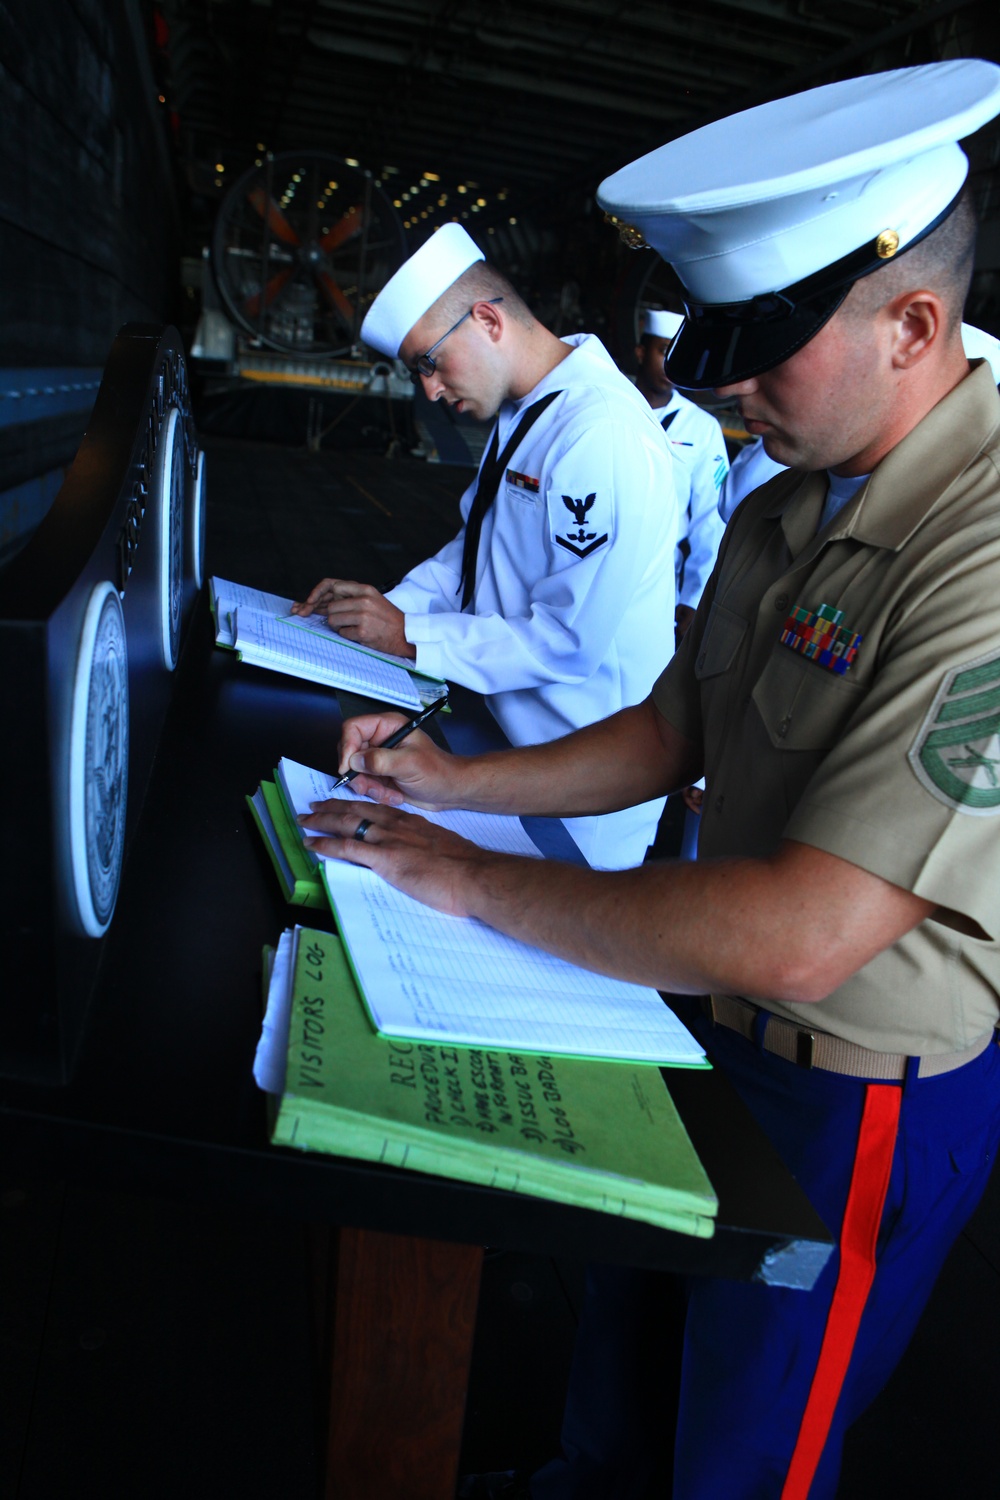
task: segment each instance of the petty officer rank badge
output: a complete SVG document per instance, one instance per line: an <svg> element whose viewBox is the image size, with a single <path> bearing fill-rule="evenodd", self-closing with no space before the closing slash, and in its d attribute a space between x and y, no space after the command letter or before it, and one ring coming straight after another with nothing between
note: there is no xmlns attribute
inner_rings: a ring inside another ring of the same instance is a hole
<svg viewBox="0 0 1000 1500"><path fill-rule="evenodd" d="M558 545L583 560L609 541L609 532L600 533L598 525L591 521L590 513L596 502L596 491L582 498L576 498L566 495L561 496L563 505L573 518L574 525L567 528L565 534L554 533L554 540Z"/></svg>
<svg viewBox="0 0 1000 1500"><path fill-rule="evenodd" d="M781 643L828 670L840 675L846 674L856 658L862 636L842 624L843 611L822 603L815 612L797 605L787 617L780 636Z"/></svg>

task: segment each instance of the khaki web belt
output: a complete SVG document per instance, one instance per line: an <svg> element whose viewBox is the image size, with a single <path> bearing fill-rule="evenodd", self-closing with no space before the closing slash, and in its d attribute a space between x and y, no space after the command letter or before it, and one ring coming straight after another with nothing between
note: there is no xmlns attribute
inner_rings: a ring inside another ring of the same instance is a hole
<svg viewBox="0 0 1000 1500"><path fill-rule="evenodd" d="M749 1040L753 1040L756 1017L761 1014L767 1014L761 1043L763 1050L805 1068L816 1068L852 1077L891 1081L903 1081L909 1060L905 1054L879 1052L766 1012L743 997L716 994L699 998L704 1014L715 1023L736 1031ZM994 1031L986 1034L963 1051L946 1054L933 1054L919 1058L918 1076L923 1078L947 1073L965 1065L978 1057L998 1034Z"/></svg>

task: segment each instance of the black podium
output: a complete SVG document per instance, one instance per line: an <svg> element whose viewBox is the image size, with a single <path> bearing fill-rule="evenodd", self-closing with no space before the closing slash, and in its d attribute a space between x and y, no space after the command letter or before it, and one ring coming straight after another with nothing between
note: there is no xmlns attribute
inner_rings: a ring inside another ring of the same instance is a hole
<svg viewBox="0 0 1000 1500"><path fill-rule="evenodd" d="M261 948L301 913L285 905L243 799L284 755L315 766L332 765L342 709L331 692L242 665L216 648L204 594L194 603L194 573L186 573L179 618L193 605L174 671L168 669L151 623L144 648L132 652L131 588L138 600L151 501L147 503L124 604L133 720L140 702L155 705L132 736L128 800L117 908L99 937L38 922L25 941L22 973L34 975L29 1005L63 1017L61 1048L45 1050L41 1025L21 1028L32 1044L4 1054L33 1066L10 1067L0 1089L0 1137L14 1170L76 1178L134 1192L245 1204L328 1228L321 1311L328 1332L329 1428L326 1495L361 1500L392 1494L440 1500L454 1484L483 1245L809 1287L830 1253L829 1235L724 1078L716 1072L668 1072L669 1088L721 1201L717 1231L708 1241L518 1195L332 1157L282 1151L269 1146L265 1102L252 1081L251 1064L261 1020ZM477 705L459 693L446 736L460 749L476 742ZM198 471L193 438L181 455L188 503L192 506ZM79 584L84 611L97 569ZM332 917L309 911L309 924L333 928ZM47 943L64 955L44 967ZM55 862L48 868L49 892L61 876ZM5 1004L5 1036L14 1035Z"/></svg>

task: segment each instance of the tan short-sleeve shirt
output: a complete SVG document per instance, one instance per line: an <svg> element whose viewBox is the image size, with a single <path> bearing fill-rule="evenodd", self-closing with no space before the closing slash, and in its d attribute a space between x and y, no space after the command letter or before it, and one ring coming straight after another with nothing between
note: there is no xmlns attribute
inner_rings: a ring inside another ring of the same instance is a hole
<svg viewBox="0 0 1000 1500"><path fill-rule="evenodd" d="M787 837L827 851L939 905L981 936L960 934L950 917L928 920L866 965L822 1002L806 1007L764 1000L768 1008L872 1048L915 1055L962 1050L994 1026L1000 1010L1000 402L988 366L981 363L881 462L856 497L817 535L827 475L785 472L750 497L734 516L694 624L653 690L657 709L685 736L704 745L707 786L699 854L767 856ZM860 636L852 665L842 675L780 637L796 608L818 615L823 605L837 620L840 644Z"/></svg>

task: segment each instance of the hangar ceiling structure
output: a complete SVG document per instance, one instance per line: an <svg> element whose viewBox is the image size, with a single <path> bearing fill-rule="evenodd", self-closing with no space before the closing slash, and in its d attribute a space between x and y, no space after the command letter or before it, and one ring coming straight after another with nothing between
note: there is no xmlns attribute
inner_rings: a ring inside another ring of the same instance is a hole
<svg viewBox="0 0 1000 1500"><path fill-rule="evenodd" d="M1000 58L1000 9L994 0L580 0L160 0L155 6L164 97L187 185L208 219L229 182L268 153L298 149L327 150L370 172L398 210L411 251L442 221L463 220L497 262L517 277L571 236L559 231L572 224L580 240L576 267L564 252L558 275L583 280L600 240L580 225L587 214L597 228L591 195L602 177L636 156L719 115L836 78L961 55ZM981 220L1000 220L1000 130L990 127L977 138L973 182ZM1000 232L989 263L1000 268Z"/></svg>
<svg viewBox="0 0 1000 1500"><path fill-rule="evenodd" d="M186 156L213 162L220 150L316 146L354 157L378 173L394 167L402 185L432 171L448 182L473 181L491 194L504 188L538 200L573 183L585 186L636 154L705 121L738 108L837 77L962 54L991 55L1000 39L1000 22L994 0L699 0L696 5L649 0L165 0L162 9L169 28L169 90Z"/></svg>

